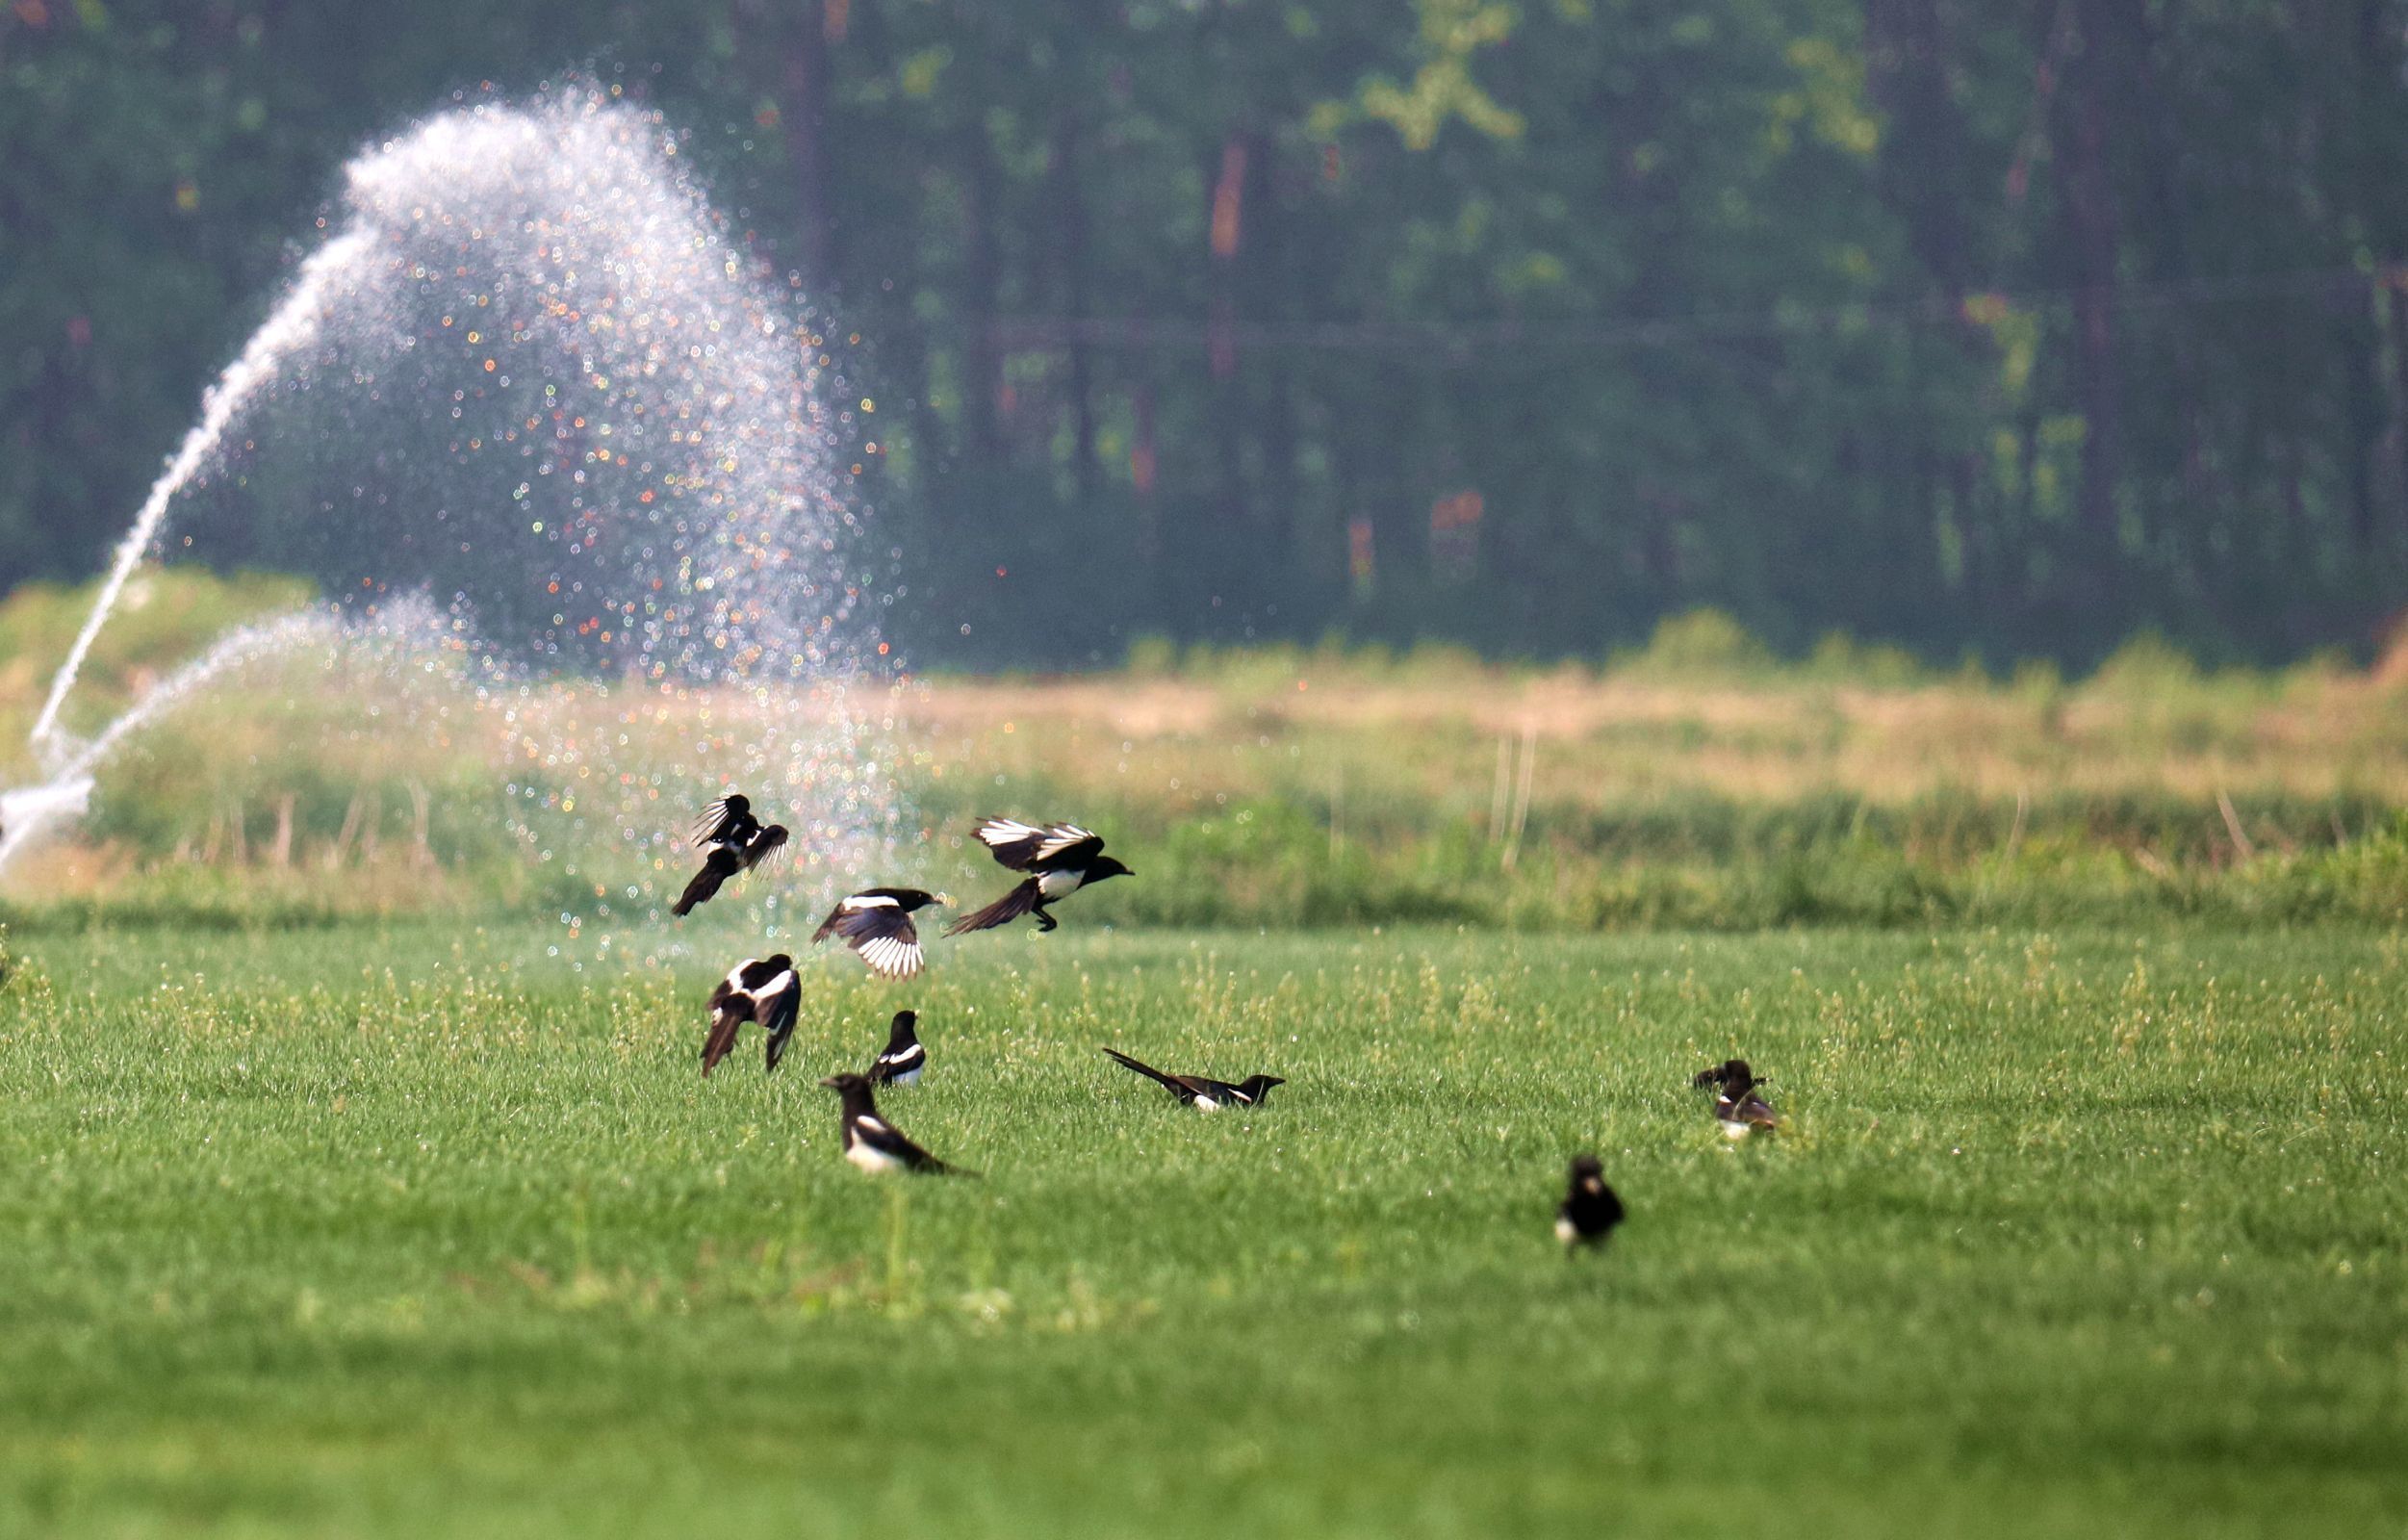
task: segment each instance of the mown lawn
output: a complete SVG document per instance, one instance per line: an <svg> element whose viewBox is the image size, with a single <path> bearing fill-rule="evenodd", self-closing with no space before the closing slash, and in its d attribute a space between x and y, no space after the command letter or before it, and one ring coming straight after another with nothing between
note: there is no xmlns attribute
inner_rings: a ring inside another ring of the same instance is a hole
<svg viewBox="0 0 2408 1540"><path fill-rule="evenodd" d="M125 931L19 938L0 1022L0 1534L2408 1534L2407 954L2380 934L1815 934L1530 939L1433 931L1311 938L1066 927L947 945L908 991L824 958L789 1065L764 1079L756 1037L707 1084L695 1075L702 995L748 941L735 928L681 932L694 950L574 970L541 932L355 927L280 936ZM899 1003L918 1006L935 1060L923 1086L886 1098L897 1122L983 1181L871 1181L837 1161L829 1070L867 1060ZM1594 1145L1633 1214L1608 1254L1567 1264L1548 1232L1567 1155ZM1726 1148L1686 1078L1732 1050L1755 1059L1793 1126L1775 1142ZM1170 1067L1290 1077L1259 1115L1194 1116L1094 1051L1107 1041Z"/></svg>

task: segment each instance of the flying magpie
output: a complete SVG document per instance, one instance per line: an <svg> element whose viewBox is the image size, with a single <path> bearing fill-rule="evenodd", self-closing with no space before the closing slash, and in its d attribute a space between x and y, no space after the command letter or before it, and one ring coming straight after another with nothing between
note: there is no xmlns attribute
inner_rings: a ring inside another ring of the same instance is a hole
<svg viewBox="0 0 2408 1540"><path fill-rule="evenodd" d="M920 971L925 960L910 913L928 906L949 903L946 897L912 888L872 887L846 897L834 907L811 937L815 946L833 935L843 937L875 975L893 980L909 979Z"/></svg>
<svg viewBox="0 0 2408 1540"><path fill-rule="evenodd" d="M844 1158L858 1168L874 1174L900 1168L934 1174L974 1176L979 1173L944 1164L877 1115L870 1079L858 1073L844 1072L822 1080L819 1084L837 1091L842 1098L841 1140Z"/></svg>
<svg viewBox="0 0 2408 1540"><path fill-rule="evenodd" d="M1719 1087L1714 1112L1725 1137L1734 1140L1745 1139L1757 1128L1771 1133L1779 1128L1779 1120L1768 1103L1755 1089L1769 1081L1755 1076L1746 1061L1733 1059L1701 1072L1693 1078L1693 1087Z"/></svg>
<svg viewBox="0 0 2408 1540"><path fill-rule="evenodd" d="M927 1051L915 1036L917 1014L909 1009L896 1012L892 1019L889 1040L865 1076L873 1084L912 1085L918 1081L927 1062Z"/></svg>
<svg viewBox="0 0 2408 1540"><path fill-rule="evenodd" d="M1600 1162L1595 1155L1581 1154L1571 1161L1569 1193L1558 1210L1553 1232L1570 1253L1581 1246L1601 1244L1625 1218L1625 1209L1612 1189L1603 1180Z"/></svg>
<svg viewBox="0 0 2408 1540"><path fill-rule="evenodd" d="M789 833L782 824L758 827L741 842L731 839L709 844L702 870L692 879L672 910L674 915L684 916L699 905L711 899L730 877L752 870L785 847Z"/></svg>
<svg viewBox="0 0 2408 1540"><path fill-rule="evenodd" d="M712 1024L702 1053L704 1077L734 1048L741 1025L750 1020L767 1030L765 1071L775 1070L796 1024L801 988L790 957L781 952L766 959L743 961L716 987L708 1002Z"/></svg>
<svg viewBox="0 0 2408 1540"><path fill-rule="evenodd" d="M1102 1051L1119 1064L1165 1086L1179 1101L1209 1113L1227 1107L1247 1107L1263 1105L1270 1089L1286 1083L1283 1078L1258 1074L1235 1084L1200 1076L1174 1075L1162 1072L1109 1047Z"/></svg>
<svg viewBox="0 0 2408 1540"><path fill-rule="evenodd" d="M1116 860L1103 855L1103 837L1078 826L1063 822L1040 828L1009 818L990 817L980 824L974 833L1006 868L1030 874L1027 879L999 900L954 922L945 933L950 936L998 927L1034 912L1040 932L1051 932L1058 924L1046 908L1083 886L1133 873Z"/></svg>

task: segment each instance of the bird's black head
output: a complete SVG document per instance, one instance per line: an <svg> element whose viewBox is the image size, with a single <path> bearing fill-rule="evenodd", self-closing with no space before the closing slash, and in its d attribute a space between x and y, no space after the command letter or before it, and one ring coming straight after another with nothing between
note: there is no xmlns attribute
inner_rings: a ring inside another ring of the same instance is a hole
<svg viewBox="0 0 2408 1540"><path fill-rule="evenodd" d="M777 953L763 960L766 965L776 970L791 970L794 965L790 955L783 953Z"/></svg>
<svg viewBox="0 0 2408 1540"><path fill-rule="evenodd" d="M1693 1085L1698 1087L1720 1086L1727 1090L1743 1090L1755 1083L1748 1065L1744 1060L1733 1059L1701 1072L1693 1078Z"/></svg>
<svg viewBox="0 0 2408 1540"><path fill-rule="evenodd" d="M1594 1154L1583 1154L1573 1158L1569 1174L1575 1185L1584 1181L1601 1178L1601 1164Z"/></svg>
<svg viewBox="0 0 2408 1540"><path fill-rule="evenodd" d="M740 816L749 812L750 807L749 799L741 793L731 793L723 799L722 807L727 813Z"/></svg>
<svg viewBox="0 0 2408 1540"><path fill-rule="evenodd" d="M893 1050L908 1047L915 1040L916 1012L909 1010L896 1012L891 1021L889 1049Z"/></svg>
<svg viewBox="0 0 2408 1540"><path fill-rule="evenodd" d="M1287 1083L1280 1077L1258 1074L1249 1077L1237 1088L1253 1102L1259 1104L1264 1101L1268 1090Z"/></svg>
<svg viewBox="0 0 2408 1540"><path fill-rule="evenodd" d="M848 1095L868 1091L869 1083L863 1075L851 1071L845 1071L823 1079L819 1084L826 1088L832 1089Z"/></svg>
<svg viewBox="0 0 2408 1540"><path fill-rule="evenodd" d="M947 901L941 896L918 888L870 888L869 893L891 898L902 911L909 912Z"/></svg>
<svg viewBox="0 0 2408 1540"><path fill-rule="evenodd" d="M1104 855L1085 870L1084 885L1089 886L1114 877L1135 875L1132 871L1115 859Z"/></svg>

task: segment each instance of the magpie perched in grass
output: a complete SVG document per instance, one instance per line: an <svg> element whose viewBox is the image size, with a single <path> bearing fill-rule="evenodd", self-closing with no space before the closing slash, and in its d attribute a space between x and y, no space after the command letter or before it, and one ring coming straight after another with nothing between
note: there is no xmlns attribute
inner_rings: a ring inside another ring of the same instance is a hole
<svg viewBox="0 0 2408 1540"><path fill-rule="evenodd" d="M1102 1051L1120 1065L1166 1087L1179 1101L1204 1112L1214 1112L1225 1107L1251 1107L1263 1105L1270 1089L1286 1083L1283 1078L1259 1074L1234 1084L1206 1077L1164 1073L1110 1047Z"/></svg>
<svg viewBox="0 0 2408 1540"><path fill-rule="evenodd" d="M1059 823L1040 828L1009 818L989 817L974 831L1003 866L1031 875L1003 898L954 922L945 933L950 936L998 927L1027 914L1035 914L1041 934L1058 927L1046 907L1086 886L1133 873L1116 860L1103 855L1102 837L1074 824Z"/></svg>
<svg viewBox="0 0 2408 1540"><path fill-rule="evenodd" d="M810 938L815 946L833 935L841 937L875 975L892 980L909 979L922 969L924 958L911 913L923 908L951 902L946 897L917 889L875 887L853 894L838 902Z"/></svg>
<svg viewBox="0 0 2408 1540"><path fill-rule="evenodd" d="M1733 1059L1700 1072L1691 1082L1697 1087L1719 1087L1714 1113L1726 1137L1734 1140L1744 1139L1757 1129L1773 1133L1780 1125L1774 1110L1755 1089L1769 1081L1755 1076L1746 1061Z"/></svg>
<svg viewBox="0 0 2408 1540"><path fill-rule="evenodd" d="M841 1139L844 1159L862 1170L876 1174L900 1168L930 1174L974 1176L979 1173L947 1165L929 1153L877 1115L870 1079L858 1073L845 1072L822 1080L819 1084L837 1091L842 1097Z"/></svg>
<svg viewBox="0 0 2408 1540"><path fill-rule="evenodd" d="M789 834L783 825L773 824L763 827L757 826L741 843L731 839L709 844L702 870L692 879L671 911L681 918L698 906L711 899L729 878L754 869L785 848Z"/></svg>
<svg viewBox="0 0 2408 1540"><path fill-rule="evenodd" d="M702 1053L704 1077L734 1048L741 1026L750 1020L767 1030L765 1072L775 1070L797 1021L801 987L790 957L781 952L766 959L743 961L716 987L708 1002L712 1024Z"/></svg>
<svg viewBox="0 0 2408 1540"><path fill-rule="evenodd" d="M741 848L758 834L763 827L752 811L749 798L740 793L730 793L725 797L709 804L693 827L692 844L698 849L720 844L733 844Z"/></svg>
<svg viewBox="0 0 2408 1540"><path fill-rule="evenodd" d="M867 1073L866 1078L873 1084L912 1085L918 1081L927 1062L927 1052L916 1037L916 1013L909 1009L896 1012L892 1019L889 1040Z"/></svg>
<svg viewBox="0 0 2408 1540"><path fill-rule="evenodd" d="M1570 1253L1582 1246L1601 1244L1625 1218L1625 1210L1617 1195L1602 1178L1601 1164L1595 1155L1581 1154L1571 1161L1569 1193L1558 1210L1553 1232Z"/></svg>

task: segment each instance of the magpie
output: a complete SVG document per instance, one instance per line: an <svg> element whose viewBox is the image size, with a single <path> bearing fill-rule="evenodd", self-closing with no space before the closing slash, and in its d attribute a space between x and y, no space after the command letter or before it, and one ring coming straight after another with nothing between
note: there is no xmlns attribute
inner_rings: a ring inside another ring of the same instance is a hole
<svg viewBox="0 0 2408 1540"><path fill-rule="evenodd" d="M891 980L909 979L922 969L924 957L910 913L927 906L950 903L947 897L912 888L871 887L844 898L833 909L810 939L816 945L835 934L854 949L873 973Z"/></svg>
<svg viewBox="0 0 2408 1540"><path fill-rule="evenodd" d="M1226 1106L1247 1107L1263 1105L1271 1088L1287 1083L1282 1078L1258 1074L1235 1084L1200 1076L1174 1075L1162 1072L1110 1047L1102 1051L1119 1064L1165 1086L1181 1102L1209 1113Z"/></svg>
<svg viewBox="0 0 2408 1540"><path fill-rule="evenodd" d="M1581 1154L1571 1161L1569 1193L1557 1211L1554 1233L1570 1254L1582 1246L1602 1244L1625 1217L1624 1207L1611 1188L1603 1180L1600 1162L1595 1155Z"/></svg>
<svg viewBox="0 0 2408 1540"><path fill-rule="evenodd" d="M915 1036L917 1014L909 1009L896 1012L892 1019L889 1040L865 1076L873 1084L912 1085L918 1081L927 1062L927 1051Z"/></svg>
<svg viewBox="0 0 2408 1540"><path fill-rule="evenodd" d="M703 1071L705 1077L734 1048L741 1025L750 1020L767 1030L765 1072L775 1070L796 1024L801 988L790 957L781 952L766 959L742 961L715 988L708 1002L712 1024L703 1050Z"/></svg>
<svg viewBox="0 0 2408 1540"><path fill-rule="evenodd" d="M1771 1133L1779 1128L1779 1121L1768 1102L1755 1090L1769 1081L1755 1077L1745 1061L1733 1059L1700 1072L1693 1079L1693 1087L1719 1087L1714 1113L1727 1139L1743 1140L1757 1128Z"/></svg>
<svg viewBox="0 0 2408 1540"><path fill-rule="evenodd" d="M998 927L1026 914L1035 914L1040 932L1050 932L1058 926L1046 907L1086 886L1133 873L1116 860L1103 855L1102 837L1074 824L1059 823L1040 828L1009 818L989 817L974 831L1002 866L1031 875L1003 898L954 922L945 933L950 936Z"/></svg>
<svg viewBox="0 0 2408 1540"><path fill-rule="evenodd" d="M875 1174L900 1168L934 1174L974 1176L979 1173L942 1163L877 1115L870 1079L858 1073L844 1072L822 1080L819 1084L837 1091L842 1097L841 1141L844 1158L860 1169Z"/></svg>
<svg viewBox="0 0 2408 1540"><path fill-rule="evenodd" d="M749 799L741 793L730 794L709 804L693 827L692 843L697 849L726 843L743 846L761 831L762 826L751 809Z"/></svg>
<svg viewBox="0 0 2408 1540"><path fill-rule="evenodd" d="M692 879L672 910L673 914L682 917L699 905L710 899L730 877L752 870L785 847L789 834L783 825L773 824L757 828L741 843L731 839L709 844L703 869Z"/></svg>

